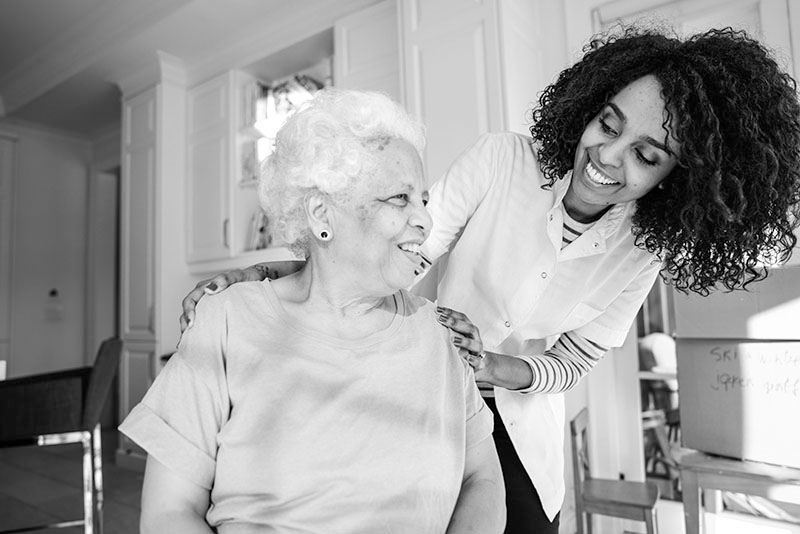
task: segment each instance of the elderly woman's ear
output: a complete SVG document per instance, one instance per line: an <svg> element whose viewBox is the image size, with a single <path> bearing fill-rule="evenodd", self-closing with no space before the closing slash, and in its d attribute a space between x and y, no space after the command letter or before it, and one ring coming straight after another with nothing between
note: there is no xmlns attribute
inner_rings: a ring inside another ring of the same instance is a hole
<svg viewBox="0 0 800 534"><path fill-rule="evenodd" d="M304 203L310 231L314 238L321 241L329 241L332 237L332 212L329 197L320 191L312 191L305 196Z"/></svg>

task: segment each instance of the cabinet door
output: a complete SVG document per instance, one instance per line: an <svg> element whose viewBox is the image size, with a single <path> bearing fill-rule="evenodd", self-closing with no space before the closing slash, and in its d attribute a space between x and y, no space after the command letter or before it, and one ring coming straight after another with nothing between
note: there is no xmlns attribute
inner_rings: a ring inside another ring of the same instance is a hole
<svg viewBox="0 0 800 534"><path fill-rule="evenodd" d="M500 130L505 128L502 109L500 58L497 30L498 22L496 3L492 0L466 2L455 0L401 0L401 24L403 40L403 67L407 108L426 123L428 140L425 161L429 182L437 180L458 154L485 132Z"/></svg>
<svg viewBox="0 0 800 534"><path fill-rule="evenodd" d="M189 94L189 121L187 181L187 261L194 262L224 258L230 255L229 171L230 153L230 93L227 77L222 75L191 90Z"/></svg>
<svg viewBox="0 0 800 534"><path fill-rule="evenodd" d="M0 136L0 339L7 339L9 335L10 293L11 243L11 230L12 218L11 213L13 205L12 196L12 187L14 168L14 163L16 140Z"/></svg>
<svg viewBox="0 0 800 534"><path fill-rule="evenodd" d="M13 205L12 200L12 187L14 168L16 140L0 135L0 359L8 362L7 372L10 377L14 367L8 360L10 356L10 330L11 298L10 285L11 263L11 230L12 218L11 214Z"/></svg>
<svg viewBox="0 0 800 534"><path fill-rule="evenodd" d="M156 134L155 127L156 95L155 90L149 90L123 102L122 186L120 213L121 217L120 261L121 303L121 336L126 340L154 340L154 316L155 222L155 182Z"/></svg>
<svg viewBox="0 0 800 534"><path fill-rule="evenodd" d="M120 364L119 373L119 422L123 420L135 405L139 403L154 380L156 373L155 343L146 343L126 342L123 347ZM142 458L146 455L143 450L125 436L120 433L119 453L127 455L134 455Z"/></svg>
<svg viewBox="0 0 800 534"><path fill-rule="evenodd" d="M382 91L398 102L402 102L402 90L400 82L400 71L397 4L395 0L388 0L338 20L334 27L334 85L338 87Z"/></svg>

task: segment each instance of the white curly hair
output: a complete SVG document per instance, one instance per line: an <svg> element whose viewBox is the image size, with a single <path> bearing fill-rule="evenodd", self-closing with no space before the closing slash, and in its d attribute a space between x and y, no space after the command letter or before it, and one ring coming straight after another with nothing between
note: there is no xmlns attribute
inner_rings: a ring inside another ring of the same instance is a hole
<svg viewBox="0 0 800 534"><path fill-rule="evenodd" d="M323 90L291 116L277 133L274 151L264 163L260 172L259 195L260 203L268 218L272 241L289 247L296 256L304 258L308 256L310 233L302 201L310 191L318 190L335 199L345 198L359 180L370 176L378 162L376 146L387 139L402 139L411 144L421 155L425 145L424 126L384 93L329 88Z"/></svg>

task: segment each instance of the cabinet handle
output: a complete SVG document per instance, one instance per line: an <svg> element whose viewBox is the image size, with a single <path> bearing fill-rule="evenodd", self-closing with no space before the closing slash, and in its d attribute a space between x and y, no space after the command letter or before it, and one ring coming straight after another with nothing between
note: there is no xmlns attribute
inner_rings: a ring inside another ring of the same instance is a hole
<svg viewBox="0 0 800 534"><path fill-rule="evenodd" d="M228 234L229 218L224 219L223 228L223 245L225 248L229 248L228 239Z"/></svg>

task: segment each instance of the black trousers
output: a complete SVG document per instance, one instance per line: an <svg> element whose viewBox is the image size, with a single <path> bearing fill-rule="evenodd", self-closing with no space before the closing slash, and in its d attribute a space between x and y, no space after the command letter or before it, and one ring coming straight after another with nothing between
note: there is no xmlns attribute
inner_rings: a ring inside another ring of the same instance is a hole
<svg viewBox="0 0 800 534"><path fill-rule="evenodd" d="M493 397L484 397L486 403L494 414L494 430L493 435L499 458L505 483L506 495L507 519L505 534L558 534L560 513L555 516L553 522L549 521L542 507L538 493L526 472L516 452L505 427L499 415Z"/></svg>

